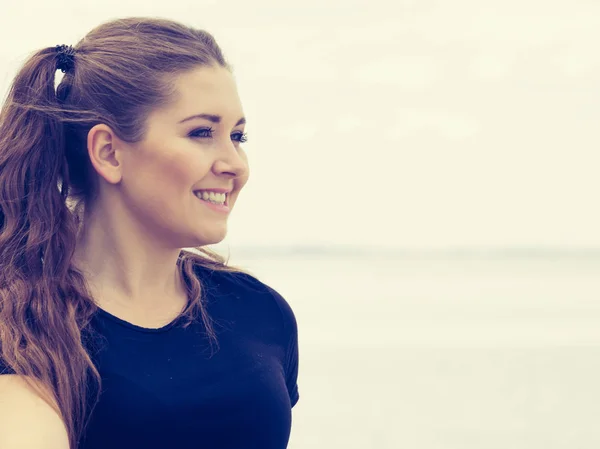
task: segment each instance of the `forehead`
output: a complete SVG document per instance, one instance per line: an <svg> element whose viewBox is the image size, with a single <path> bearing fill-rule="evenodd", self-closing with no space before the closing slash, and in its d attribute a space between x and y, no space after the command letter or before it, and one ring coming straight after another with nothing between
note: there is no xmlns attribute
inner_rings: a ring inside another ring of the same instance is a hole
<svg viewBox="0 0 600 449"><path fill-rule="evenodd" d="M164 112L168 114L174 114L178 116L184 116L202 113L218 114L226 119L237 120L243 115L241 103L234 77L228 69L218 67L200 67L179 75L174 82L174 91L173 100Z"/></svg>

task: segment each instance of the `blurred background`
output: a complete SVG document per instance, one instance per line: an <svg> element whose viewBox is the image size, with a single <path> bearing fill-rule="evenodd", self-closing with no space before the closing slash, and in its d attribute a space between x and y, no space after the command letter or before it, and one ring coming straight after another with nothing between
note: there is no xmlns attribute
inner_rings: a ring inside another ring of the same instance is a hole
<svg viewBox="0 0 600 449"><path fill-rule="evenodd" d="M295 310L300 332L300 401L295 408L290 448L539 449L600 447L600 218L598 207L600 126L600 2L593 0L439 0L167 1L34 1L3 4L0 20L0 92L4 95L18 67L33 50L59 44L75 44L88 30L106 20L128 16L162 16L212 32L233 66L248 121L248 153L253 174L232 215L228 238L214 248L279 291Z"/></svg>

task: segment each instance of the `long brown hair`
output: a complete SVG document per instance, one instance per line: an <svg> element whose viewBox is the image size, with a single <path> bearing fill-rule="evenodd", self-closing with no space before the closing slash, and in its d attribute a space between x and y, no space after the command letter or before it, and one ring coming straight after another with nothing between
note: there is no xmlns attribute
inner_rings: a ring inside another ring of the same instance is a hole
<svg viewBox="0 0 600 449"><path fill-rule="evenodd" d="M164 19L128 18L105 23L95 28L75 45L74 67L68 67L56 89L57 55L55 46L36 51L25 63L14 80L0 114L0 359L17 374L24 376L27 383L59 413L67 429L71 449L76 448L84 430L86 411L91 404L85 400L89 382L94 381L100 386L100 376L87 350L83 337L97 308L89 292L84 276L71 263L86 204L93 200L97 192L97 179L87 153L87 133L96 124L105 123L122 139L129 142L139 141L144 136L146 118L151 110L167 103L173 92L173 76L196 67L215 65L230 69L212 34ZM194 263L216 270L238 271L217 254L200 246L193 251L181 251L178 266L188 287L190 302L184 313L187 324L198 317L203 321L210 337L214 339L215 335L202 300L202 285L194 270Z"/></svg>

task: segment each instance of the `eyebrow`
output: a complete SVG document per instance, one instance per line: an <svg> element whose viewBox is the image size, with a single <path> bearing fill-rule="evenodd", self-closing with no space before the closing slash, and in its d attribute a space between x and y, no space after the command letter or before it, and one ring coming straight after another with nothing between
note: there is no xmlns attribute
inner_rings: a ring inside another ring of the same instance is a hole
<svg viewBox="0 0 600 449"><path fill-rule="evenodd" d="M210 114L197 114L192 116L191 116L184 119L179 122L179 123L183 123L190 120L199 118L208 120L214 123L219 123L222 121L222 117L218 115ZM245 124L246 124L246 119L247 118L243 117L238 120L238 121L235 126L239 126Z"/></svg>

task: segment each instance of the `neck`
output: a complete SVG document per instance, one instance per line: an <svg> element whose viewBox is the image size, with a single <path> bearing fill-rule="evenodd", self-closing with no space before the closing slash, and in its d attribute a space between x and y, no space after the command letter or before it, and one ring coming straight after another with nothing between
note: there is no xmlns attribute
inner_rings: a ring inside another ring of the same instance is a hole
<svg viewBox="0 0 600 449"><path fill-rule="evenodd" d="M99 303L107 301L116 302L128 307L137 308L153 307L165 303L166 298L179 300L186 296L185 287L177 265L180 249L160 247L155 238L151 238L138 229L133 229L126 221L120 220L118 226L114 226L108 215L91 215L86 218L79 237L74 256L74 265L84 273L94 297Z"/></svg>

